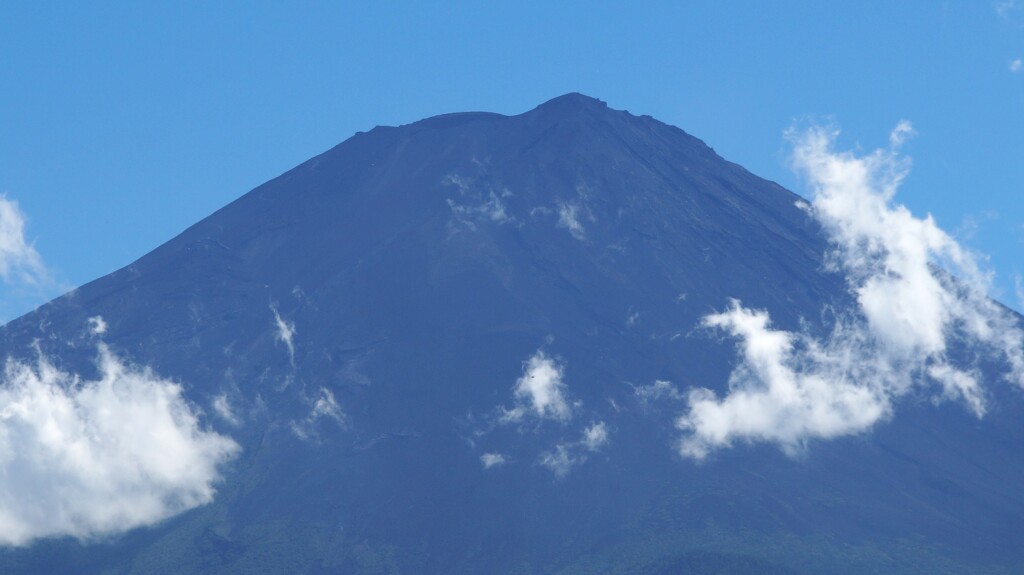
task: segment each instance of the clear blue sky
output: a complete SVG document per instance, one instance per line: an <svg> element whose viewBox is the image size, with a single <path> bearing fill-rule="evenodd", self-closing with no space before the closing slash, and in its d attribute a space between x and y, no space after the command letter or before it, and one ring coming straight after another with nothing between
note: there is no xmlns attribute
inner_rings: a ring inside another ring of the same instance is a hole
<svg viewBox="0 0 1024 575"><path fill-rule="evenodd" d="M0 5L0 192L17 201L29 219L27 235L64 286L79 285L124 266L248 190L359 131L453 111L484 110L515 115L564 92L579 91L638 114L649 114L703 139L725 157L801 193L800 183L786 167L783 131L797 119L831 119L843 128L842 146L881 147L899 119L911 120L919 135L905 148L916 166L897 198L919 214L931 212L943 227L990 257L998 276L996 295L1014 305L1013 280L1024 264L1024 68L1013 62L1024 57L1024 1L688 2L611 3L591 2L351 2L347 3L139 2L65 3L5 2ZM8 319L42 302L38 296L13 295L0 289L0 318Z"/></svg>

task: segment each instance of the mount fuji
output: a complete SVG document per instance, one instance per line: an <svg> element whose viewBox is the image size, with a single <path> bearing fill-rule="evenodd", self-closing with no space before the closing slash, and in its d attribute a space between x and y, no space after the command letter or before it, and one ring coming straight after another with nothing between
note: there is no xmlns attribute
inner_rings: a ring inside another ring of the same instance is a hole
<svg viewBox="0 0 1024 575"><path fill-rule="evenodd" d="M127 267L87 284L0 328L0 348L8 359L0 399L0 569L5 573L389 573L714 574L725 573L1018 573L1024 570L1024 367L1019 316L980 294L976 260L933 224L893 204L892 192L906 167L895 151L906 130L895 130L893 148L863 157L834 152L827 129L794 136L794 163L810 185L805 199L724 159L697 138L647 116L636 116L580 94L567 94L520 115L457 113L360 133L246 194Z"/></svg>

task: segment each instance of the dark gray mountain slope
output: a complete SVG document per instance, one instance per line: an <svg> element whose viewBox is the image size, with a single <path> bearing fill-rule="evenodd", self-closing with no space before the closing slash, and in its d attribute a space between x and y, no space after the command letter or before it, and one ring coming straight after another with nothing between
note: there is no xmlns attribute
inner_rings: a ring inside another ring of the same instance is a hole
<svg viewBox="0 0 1024 575"><path fill-rule="evenodd" d="M452 114L361 133L240 198L128 267L91 283L2 328L0 347L9 356L31 358L36 345L64 369L93 374L95 349L87 318L101 315L109 326L104 339L118 355L181 382L208 425L237 440L243 451L227 468L213 503L109 541L87 544L59 538L0 553L3 573L787 573L1014 573L1024 569L1024 406L1017 391L999 388L991 412L980 422L960 406L906 396L897 416L864 436L812 444L804 457L790 458L771 445L741 445L698 464L677 455L673 422L686 405L680 402L643 403L633 389L659 380L723 390L736 359L733 344L697 328L701 317L738 298L751 307L770 309L778 326L820 325L823 307L851 304L843 278L823 268L826 241L791 193L722 159L699 140L651 118L609 109L598 100L571 93L518 116L478 113ZM571 420L500 424L526 360L539 350L560 361L575 415ZM610 441L559 478L540 460L599 420L608 426ZM234 427L214 415L213 401L229 397L242 423ZM317 401L333 395L343 417L312 417ZM501 453L505 465L484 469L480 456ZM275 316L295 329L290 342L281 337Z"/></svg>

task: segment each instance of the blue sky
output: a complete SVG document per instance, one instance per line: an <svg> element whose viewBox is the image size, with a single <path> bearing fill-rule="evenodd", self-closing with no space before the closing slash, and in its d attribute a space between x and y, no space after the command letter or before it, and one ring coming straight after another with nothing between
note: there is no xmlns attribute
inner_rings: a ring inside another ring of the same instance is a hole
<svg viewBox="0 0 1024 575"><path fill-rule="evenodd" d="M654 116L700 137L727 158L802 194L802 184L787 166L786 127L809 120L833 122L844 130L839 147L866 150L885 145L890 130L906 118L918 133L904 148L915 167L896 198L917 214L932 213L941 226L969 246L991 256L997 297L1017 306L1013 278L1024 269L1024 64L1024 0L943 2L651 2L642 7L610 2L366 3L50 3L0 4L0 188L27 218L26 234L53 279L34 289L11 281L0 289L0 319L11 319L68 287L82 284L124 266L250 189L359 131L453 111L484 110L515 115L564 92L577 91L605 100L612 107Z"/></svg>

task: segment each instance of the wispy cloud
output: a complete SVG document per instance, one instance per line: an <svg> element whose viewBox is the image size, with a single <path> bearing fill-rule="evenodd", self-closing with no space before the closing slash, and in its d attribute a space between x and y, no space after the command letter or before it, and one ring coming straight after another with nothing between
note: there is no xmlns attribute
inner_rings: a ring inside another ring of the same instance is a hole
<svg viewBox="0 0 1024 575"><path fill-rule="evenodd" d="M606 445L610 441L606 424L602 421L598 421L593 423L584 430L583 437L581 441L582 445L589 451L597 451Z"/></svg>
<svg viewBox="0 0 1024 575"><path fill-rule="evenodd" d="M98 315L88 318L88 322L90 331L93 335L102 335L106 333L108 328L106 321L102 317Z"/></svg>
<svg viewBox="0 0 1024 575"><path fill-rule="evenodd" d="M573 467L582 463L586 460L586 456L577 452L573 445L569 444L559 444L552 450L543 452L538 461L539 464L549 469L558 478L564 478L569 474Z"/></svg>
<svg viewBox="0 0 1024 575"><path fill-rule="evenodd" d="M609 443L609 433L606 424L602 421L596 421L583 430L582 436L578 441L557 443L553 449L541 453L538 463L553 472L558 479L566 478L573 468L586 462L589 454L599 451Z"/></svg>
<svg viewBox="0 0 1024 575"><path fill-rule="evenodd" d="M906 141L914 136L915 132L910 122L906 120L900 120L895 128L890 132L889 141L891 150L898 150Z"/></svg>
<svg viewBox="0 0 1024 575"><path fill-rule="evenodd" d="M238 427L241 423L241 419L235 412L226 393L222 393L214 397L211 404L216 414L222 419L229 424Z"/></svg>
<svg viewBox="0 0 1024 575"><path fill-rule="evenodd" d="M638 322L640 318L640 313L636 311L632 311L627 318L626 323L626 327L634 327Z"/></svg>
<svg viewBox="0 0 1024 575"><path fill-rule="evenodd" d="M31 243L27 241L25 235L26 219L17 202L0 193L0 277L5 283L24 285L34 287L46 287L53 282L52 276L45 265L42 258Z"/></svg>
<svg viewBox="0 0 1024 575"><path fill-rule="evenodd" d="M523 373L516 381L512 389L514 400L512 407L499 407L489 419L487 428L476 430L471 445L475 445L476 441L497 428L510 425L519 426L519 431L532 427L536 432L545 422L556 422L561 433L571 429L580 435L578 440L560 440L551 448L540 453L536 463L551 470L559 478L566 476L573 467L586 461L589 454L599 451L609 443L611 434L608 426L602 421L594 419L587 425L569 427L570 422L582 411L583 403L570 397L568 386L565 381L566 365L564 361L550 356L543 349L539 349L523 363ZM505 455L492 450L479 457L485 469L508 462Z"/></svg>
<svg viewBox="0 0 1024 575"><path fill-rule="evenodd" d="M229 438L205 429L177 383L161 378L149 370L126 364L101 343L98 358L99 380L87 380L60 370L42 356L34 365L9 360L4 368L0 390L0 519L0 545L23 545L41 537L64 536L91 539L154 523L213 500L220 466L235 456L240 448Z"/></svg>
<svg viewBox="0 0 1024 575"><path fill-rule="evenodd" d="M1010 72L1015 73L1021 72L1024 68L1024 61L1018 58L1011 61L1008 66Z"/></svg>
<svg viewBox="0 0 1024 575"><path fill-rule="evenodd" d="M794 167L807 178L813 201L807 209L818 220L833 246L828 258L831 269L844 274L858 305L855 311L838 319L827 339L772 328L768 311L747 309L735 300L726 311L704 317L703 326L724 332L738 341L742 361L730 377L728 393L721 399L708 389L692 390L688 397L689 409L676 424L685 433L680 443L680 453L698 459L737 440L775 442L790 454L800 451L808 441L864 432L893 411L894 399L928 382L938 385L943 398L962 400L979 418L985 413L985 396L978 375L949 363L946 354L952 340L961 341L980 356L995 354L1006 362L1006 378L1024 386L1024 336L1013 317L986 297L991 276L979 267L977 258L937 226L931 217L919 218L891 200L909 169L909 161L898 155L898 148L913 130L902 121L890 137L890 147L862 157L832 149L838 131L820 127L792 134Z"/></svg>
<svg viewBox="0 0 1024 575"><path fill-rule="evenodd" d="M310 413L300 421L293 421L291 427L296 436L302 439L317 439L317 427L320 421L325 420L332 421L339 427L343 428L347 426L348 420L337 401L332 391L321 386L316 397L312 399Z"/></svg>
<svg viewBox="0 0 1024 575"><path fill-rule="evenodd" d="M666 380L656 380L653 384L633 387L635 397L645 408L651 404L665 399L672 400L680 400L686 397L670 382Z"/></svg>
<svg viewBox="0 0 1024 575"><path fill-rule="evenodd" d="M310 416L313 420L325 417L333 419L340 424L344 424L344 416L335 398L333 392L326 388L321 388L320 393L314 403Z"/></svg>
<svg viewBox="0 0 1024 575"><path fill-rule="evenodd" d="M1024 312L1024 280L1019 273L1015 275L1015 282L1014 282L1016 301L1017 299L1018 310Z"/></svg>
<svg viewBox="0 0 1024 575"><path fill-rule="evenodd" d="M560 202L558 205L558 226L567 229L573 237L579 240L585 239L586 235L584 227L580 219L582 209L579 203L575 202Z"/></svg>
<svg viewBox="0 0 1024 575"><path fill-rule="evenodd" d="M492 190L482 203L474 205L463 205L449 198L447 202L452 212L459 220L472 229L476 228L475 222L490 222L498 224L503 224L515 221L507 213L504 203Z"/></svg>
<svg viewBox="0 0 1024 575"><path fill-rule="evenodd" d="M965 215L957 229L955 230L954 237L961 241L969 241L975 238L978 232L985 223L999 219L998 213L992 210L985 210L977 213Z"/></svg>
<svg viewBox="0 0 1024 575"><path fill-rule="evenodd" d="M58 281L33 244L26 236L27 218L20 208L18 202L0 193L0 284L3 288L0 300L0 323L6 322L13 315L19 315L71 288Z"/></svg>
<svg viewBox="0 0 1024 575"><path fill-rule="evenodd" d="M1000 0L995 3L995 10L998 16L1004 19L1010 19L1022 8L1018 0Z"/></svg>
<svg viewBox="0 0 1024 575"><path fill-rule="evenodd" d="M506 189L497 191L491 186L476 183L473 179L455 174L450 174L444 178L443 183L457 188L462 201L451 198L446 200L456 220L470 229L475 230L478 224L488 223L499 224L516 223L515 218L509 214L503 199L513 195Z"/></svg>
<svg viewBox="0 0 1024 575"><path fill-rule="evenodd" d="M275 339L285 345L287 349L292 367L295 367L295 355L294 338L296 331L294 323L283 319L273 304L270 308L273 314L276 330Z"/></svg>
<svg viewBox="0 0 1024 575"><path fill-rule="evenodd" d="M486 453L480 456L481 463L485 470L504 465L506 462L506 457L500 453Z"/></svg>

